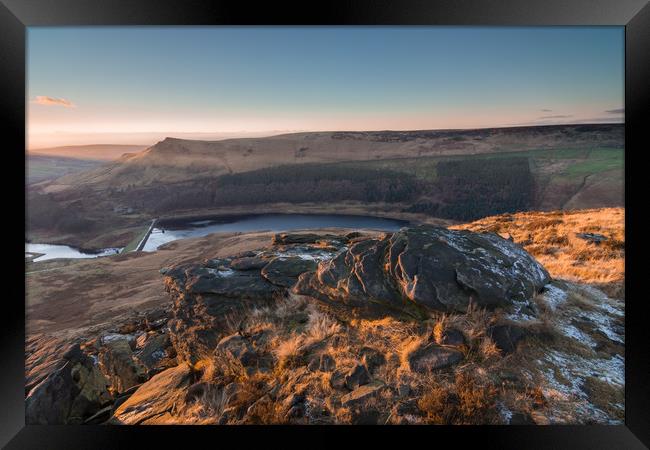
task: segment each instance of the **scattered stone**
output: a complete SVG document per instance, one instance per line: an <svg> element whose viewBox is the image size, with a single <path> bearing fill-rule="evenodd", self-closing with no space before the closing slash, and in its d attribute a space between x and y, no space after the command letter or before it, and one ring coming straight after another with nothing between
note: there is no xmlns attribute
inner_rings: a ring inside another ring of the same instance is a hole
<svg viewBox="0 0 650 450"><path fill-rule="evenodd" d="M287 418L299 418L304 416L305 414L305 409L304 405L295 405L290 408L287 412L285 416Z"/></svg>
<svg viewBox="0 0 650 450"><path fill-rule="evenodd" d="M319 370L320 364L320 359L316 356L312 358L311 359L307 365L307 369L311 372L315 372Z"/></svg>
<svg viewBox="0 0 650 450"><path fill-rule="evenodd" d="M523 340L526 336L526 332L523 328L513 325L506 324L502 325L498 325L492 326L487 329L487 334L494 342L497 348L505 354L511 353L515 351L519 342Z"/></svg>
<svg viewBox="0 0 650 450"><path fill-rule="evenodd" d="M330 379L330 386L334 389L340 390L345 388L346 384L345 380L346 376L346 372L345 372L341 370L336 370L332 375Z"/></svg>
<svg viewBox="0 0 650 450"><path fill-rule="evenodd" d="M320 357L319 368L320 371L325 372L332 372L336 367L336 363L334 358L330 355L326 353L322 353Z"/></svg>
<svg viewBox="0 0 650 450"><path fill-rule="evenodd" d="M247 410L246 415L253 417L264 417L272 408L274 403L269 395L264 395L253 403Z"/></svg>
<svg viewBox="0 0 650 450"><path fill-rule="evenodd" d="M398 416L411 415L417 415L421 413L418 403L417 399L410 399L398 402L393 409L394 414Z"/></svg>
<svg viewBox="0 0 650 450"><path fill-rule="evenodd" d="M305 403L306 398L304 394L300 394L292 393L294 394L290 394L283 402L283 405L285 409L289 409L294 406Z"/></svg>
<svg viewBox="0 0 650 450"><path fill-rule="evenodd" d="M465 344L465 339L463 334L461 331L454 328L446 328L443 332L438 344L442 345L455 346L461 346Z"/></svg>
<svg viewBox="0 0 650 450"><path fill-rule="evenodd" d="M415 372L422 373L429 372L450 367L457 364L463 360L464 356L460 351L439 346L435 344L427 344L410 354L408 358L410 369Z"/></svg>
<svg viewBox="0 0 650 450"><path fill-rule="evenodd" d="M372 372L379 367L386 363L386 359L382 352L374 348L370 347L363 347L360 351L360 357L361 361L365 364L369 371Z"/></svg>
<svg viewBox="0 0 650 450"><path fill-rule="evenodd" d="M385 386L382 382L377 381L372 383L367 384L358 387L348 394L344 395L341 399L342 406L355 406L366 401L374 396L379 393L381 389Z"/></svg>
<svg viewBox="0 0 650 450"><path fill-rule="evenodd" d="M172 411L175 404L184 399L186 389L189 385L192 377L190 368L186 363L181 365L168 369L155 376L141 386L123 403L118 407L110 421L113 424L137 425L149 419Z"/></svg>
<svg viewBox="0 0 650 450"><path fill-rule="evenodd" d="M398 397L403 399L409 396L411 390L408 384L400 384L398 388Z"/></svg>
<svg viewBox="0 0 650 450"><path fill-rule="evenodd" d="M366 367L362 364L358 364L349 371L345 377L345 385L348 389L353 390L357 389L358 387L366 384L370 382L371 378Z"/></svg>
<svg viewBox="0 0 650 450"><path fill-rule="evenodd" d="M603 242L608 240L609 239L605 236L601 234L593 233L576 233L577 237L595 245L599 245Z"/></svg>
<svg viewBox="0 0 650 450"><path fill-rule="evenodd" d="M534 425L536 424L530 414L522 412L513 412L509 422L510 425Z"/></svg>
<svg viewBox="0 0 650 450"><path fill-rule="evenodd" d="M351 422L355 425L376 425L380 423L381 413L375 408L360 408L352 410L352 417Z"/></svg>

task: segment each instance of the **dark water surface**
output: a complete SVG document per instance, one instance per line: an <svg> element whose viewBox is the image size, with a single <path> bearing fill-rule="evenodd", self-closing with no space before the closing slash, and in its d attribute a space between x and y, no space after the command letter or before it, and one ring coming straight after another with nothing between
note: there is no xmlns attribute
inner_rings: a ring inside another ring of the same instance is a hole
<svg viewBox="0 0 650 450"><path fill-rule="evenodd" d="M191 219L182 220L178 219L161 221L153 230L143 249L145 251L154 251L163 244L176 240L204 236L212 233L223 232L285 231L320 228L362 228L386 231L397 231L402 227L408 225L407 221L366 216L320 214L262 214L258 215L224 216L211 218Z"/></svg>

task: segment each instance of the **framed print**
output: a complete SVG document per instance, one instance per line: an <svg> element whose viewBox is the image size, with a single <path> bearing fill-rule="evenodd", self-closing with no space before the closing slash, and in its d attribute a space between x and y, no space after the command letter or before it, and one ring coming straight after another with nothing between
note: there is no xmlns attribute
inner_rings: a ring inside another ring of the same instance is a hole
<svg viewBox="0 0 650 450"><path fill-rule="evenodd" d="M18 242L7 273L3 439L8 448L109 448L168 441L172 435L187 439L319 437L337 442L349 431L402 442L412 436L450 444L469 441L498 448L647 448L648 353L642 290L643 214L641 144L647 111L650 10L645 1L503 2L328 2L311 9L290 4L245 5L232 2L69 2L2 1L3 120L7 127L6 195L24 210L24 262L18 263Z"/></svg>

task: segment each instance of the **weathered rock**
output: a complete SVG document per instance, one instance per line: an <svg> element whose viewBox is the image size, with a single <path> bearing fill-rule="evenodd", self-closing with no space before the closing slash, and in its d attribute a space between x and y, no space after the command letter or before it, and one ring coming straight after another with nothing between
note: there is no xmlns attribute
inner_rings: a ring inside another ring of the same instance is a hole
<svg viewBox="0 0 650 450"><path fill-rule="evenodd" d="M536 424L530 414L522 412L513 412L509 422L510 425L534 425Z"/></svg>
<svg viewBox="0 0 650 450"><path fill-rule="evenodd" d="M81 423L91 417L113 400L107 389L108 381L96 366L91 358L83 353L77 343L66 352L58 367L28 392L25 405L25 419L27 424L56 424Z"/></svg>
<svg viewBox="0 0 650 450"><path fill-rule="evenodd" d="M306 398L304 394L299 394L293 393L288 396L288 397L284 399L282 403L284 408L288 410L289 409L295 406L300 405L305 403Z"/></svg>
<svg viewBox="0 0 650 450"><path fill-rule="evenodd" d="M323 372L332 372L336 367L336 363L333 357L328 354L325 353L320 356L319 370Z"/></svg>
<svg viewBox="0 0 650 450"><path fill-rule="evenodd" d="M430 372L452 366L459 363L463 360L463 354L459 351L439 346L435 344L428 344L412 352L408 357L409 365L411 370L419 373Z"/></svg>
<svg viewBox="0 0 650 450"><path fill-rule="evenodd" d="M91 425L97 424L101 424L107 421L111 416L113 408L111 404L108 406L101 409L96 413L92 416L85 420L84 419L84 424Z"/></svg>
<svg viewBox="0 0 650 450"><path fill-rule="evenodd" d="M204 261L204 266L208 268L222 270L226 270L230 268L231 260L227 258L216 258L212 259L208 259Z"/></svg>
<svg viewBox="0 0 650 450"><path fill-rule="evenodd" d="M146 367L139 361L135 357L126 339L113 339L105 343L99 353L99 358L100 368L110 381L111 387L115 392L123 392L135 385L142 383L148 378Z"/></svg>
<svg viewBox="0 0 650 450"><path fill-rule="evenodd" d="M254 418L261 417L265 417L268 413L273 407L273 401L269 395L264 395L253 403L247 410L247 416Z"/></svg>
<svg viewBox="0 0 650 450"><path fill-rule="evenodd" d="M220 271L213 269L207 269L197 268L187 279L185 288L188 292L196 294L214 294L232 298L242 298L266 300L271 299L273 294L279 290L278 287L270 283L257 272L249 271Z"/></svg>
<svg viewBox="0 0 650 450"><path fill-rule="evenodd" d="M314 372L319 370L320 361L319 357L315 356L310 359L310 360L307 366L307 368L310 372Z"/></svg>
<svg viewBox="0 0 650 450"><path fill-rule="evenodd" d="M609 240L608 239L607 237L601 234L593 233L576 233L577 237L591 243L598 245L605 241Z"/></svg>
<svg viewBox="0 0 650 450"><path fill-rule="evenodd" d="M378 394L385 385L381 382L377 381L377 382L370 383L356 388L350 393L345 395L341 398L341 402L342 406L356 406L363 403Z"/></svg>
<svg viewBox="0 0 650 450"><path fill-rule="evenodd" d="M497 348L506 354L511 353L515 351L520 341L521 341L526 337L526 333L524 329L514 325L505 324L501 325L490 326L487 330L487 334L494 342Z"/></svg>
<svg viewBox="0 0 650 450"><path fill-rule="evenodd" d="M299 404L299 405L292 406L287 412L285 416L287 419L303 417L305 414L305 409L304 405Z"/></svg>
<svg viewBox="0 0 650 450"><path fill-rule="evenodd" d="M284 287L290 287L295 284L299 277L302 273L314 270L317 266L317 262L313 260L305 259L298 257L278 257L273 259L264 266L261 271L262 276L266 278L270 282L276 285Z"/></svg>
<svg viewBox="0 0 650 450"><path fill-rule="evenodd" d="M358 387L366 384L370 382L371 378L366 367L362 364L358 364L349 371L345 377L345 385L348 389L353 390L357 389Z"/></svg>
<svg viewBox="0 0 650 450"><path fill-rule="evenodd" d="M240 321L248 309L257 305L271 301L273 297L281 288L268 282L256 271L238 272L234 271L226 272L189 265L182 265L171 268L164 279L166 290L173 296L172 317L168 324L171 340L179 362L196 363L203 355L210 354L232 324Z"/></svg>
<svg viewBox="0 0 650 450"><path fill-rule="evenodd" d="M157 334L159 335L150 336L146 341L141 349L135 353L135 357L149 370L156 368L161 361L167 356L166 350L170 345L169 335L165 334Z"/></svg>
<svg viewBox="0 0 650 450"><path fill-rule="evenodd" d="M455 346L460 346L464 344L465 340L464 336L462 332L456 329L452 328L446 328L442 333L438 342L438 344L442 345Z"/></svg>
<svg viewBox="0 0 650 450"><path fill-rule="evenodd" d="M223 390L223 395L225 396L227 404L238 402L245 394L242 385L239 383L233 382L226 385Z"/></svg>
<svg viewBox="0 0 650 450"><path fill-rule="evenodd" d="M303 274L293 289L294 293L311 296L332 305L339 304L348 306L373 308L378 305L415 314L418 308L465 312L470 303L489 308L510 306L514 303L527 302L551 280L545 269L521 247L495 234L487 233L480 234L462 230L453 230L427 225L404 229L379 239L373 238L358 240L345 252L330 260L320 262L316 271Z"/></svg>
<svg viewBox="0 0 650 450"><path fill-rule="evenodd" d="M330 378L330 385L333 389L337 389L339 390L344 389L346 385L345 381L346 377L346 372L342 370L339 369L334 372Z"/></svg>
<svg viewBox="0 0 650 450"><path fill-rule="evenodd" d="M160 309L160 310L153 311L146 314L144 324L147 331L157 330L161 329L165 325L166 325L169 319L169 311Z"/></svg>
<svg viewBox="0 0 650 450"><path fill-rule="evenodd" d="M386 363L386 359L384 355L378 350L374 348L370 347L363 347L360 351L360 356L362 364L363 362L370 372L372 372L377 368L381 366Z"/></svg>
<svg viewBox="0 0 650 450"><path fill-rule="evenodd" d="M116 424L136 425L156 417L169 413L173 413L174 405L182 401L191 382L192 376L189 365L183 364L166 370L155 376L141 386L123 403L116 410L110 422Z"/></svg>
<svg viewBox="0 0 650 450"><path fill-rule="evenodd" d="M269 261L269 259L257 256L249 256L233 259L230 264L230 268L237 270L259 270L263 268Z"/></svg>
<svg viewBox="0 0 650 450"><path fill-rule="evenodd" d="M400 384L398 387L398 397L403 399L409 396L411 390L408 384Z"/></svg>

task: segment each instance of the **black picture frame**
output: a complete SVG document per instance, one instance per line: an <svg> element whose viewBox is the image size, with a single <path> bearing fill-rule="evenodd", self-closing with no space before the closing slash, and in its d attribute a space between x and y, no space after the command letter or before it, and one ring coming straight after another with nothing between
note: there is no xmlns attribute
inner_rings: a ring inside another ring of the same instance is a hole
<svg viewBox="0 0 650 450"><path fill-rule="evenodd" d="M0 444L12 448L119 448L135 446L138 439L150 447L179 437L190 445L197 445L200 437L216 445L225 445L225 435L247 445L254 433L266 440L276 440L279 432L290 434L279 442L304 446L315 443L335 445L348 440L347 434L352 431L364 433L366 441L411 443L415 437L436 446L465 444L469 441L486 448L521 448L624 449L647 448L650 444L650 423L648 411L650 373L647 318L644 313L643 278L644 235L643 202L634 206L634 194L642 192L644 136L647 127L650 79L650 6L646 0L440 0L436 1L410 0L395 1L381 0L288 3L235 1L107 0L0 0L0 73L3 96L0 109L8 144L4 148L3 194L17 205L11 212L24 210L25 191L21 172L15 169L24 162L25 124L26 26L174 25L490 25L499 26L566 25L625 25L626 60L625 93L626 292L625 402L626 412L625 425L617 426L399 427L267 427L145 427L59 426L24 426L24 347L25 337L24 284L17 282L24 274L23 243L17 238L8 240L10 263L4 273L6 278L1 326L2 350L0 421ZM20 220L6 220L14 233L22 233Z"/></svg>

